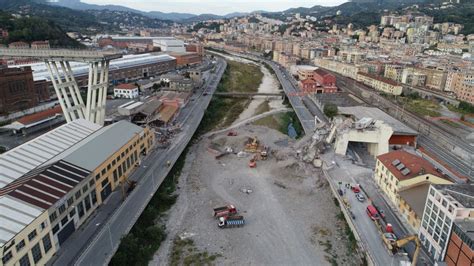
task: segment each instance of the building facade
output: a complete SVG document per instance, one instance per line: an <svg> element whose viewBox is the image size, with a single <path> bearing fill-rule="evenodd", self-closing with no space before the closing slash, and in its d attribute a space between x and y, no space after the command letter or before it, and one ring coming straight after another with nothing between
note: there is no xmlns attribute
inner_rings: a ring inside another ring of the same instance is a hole
<svg viewBox="0 0 474 266"><path fill-rule="evenodd" d="M361 82L370 87L371 87L376 90L384 92L388 94L395 95L401 95L403 87L398 83L390 79L385 78L361 72L360 72L358 73L357 74L357 81Z"/></svg>
<svg viewBox="0 0 474 266"><path fill-rule="evenodd" d="M432 258L436 261L441 261L445 256L447 248L448 238L452 232L453 224L456 219L462 219L474 217L474 188L472 185L465 184L461 185L431 185L426 202L421 225L419 232L419 237L422 243Z"/></svg>
<svg viewBox="0 0 474 266"><path fill-rule="evenodd" d="M37 106L40 101L46 100L44 95L49 95L46 88L35 88L33 80L32 69L29 67L21 67L19 68L0 68L0 113L3 114L19 111Z"/></svg>
<svg viewBox="0 0 474 266"><path fill-rule="evenodd" d="M455 266L474 265L474 222L473 218L470 218L466 220L456 220L453 225L451 235L447 247L446 255L444 261L447 266Z"/></svg>
<svg viewBox="0 0 474 266"><path fill-rule="evenodd" d="M130 99L137 98L139 95L139 91L138 86L137 86L134 84L118 84L114 89L114 97L117 98L126 98Z"/></svg>
<svg viewBox="0 0 474 266"><path fill-rule="evenodd" d="M416 230L420 224L425 202L428 190L425 184L450 184L453 182L440 177L434 166L424 159L418 156L402 150L398 150L377 156L376 167L374 173L374 179L378 185L388 198L399 210L403 218L408 221L411 227Z"/></svg>

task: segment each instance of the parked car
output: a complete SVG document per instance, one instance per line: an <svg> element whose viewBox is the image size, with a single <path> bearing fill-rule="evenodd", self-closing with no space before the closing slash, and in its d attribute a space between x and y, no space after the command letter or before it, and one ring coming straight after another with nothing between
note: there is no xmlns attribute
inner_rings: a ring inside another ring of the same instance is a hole
<svg viewBox="0 0 474 266"><path fill-rule="evenodd" d="M342 189L339 189L337 190L340 196L343 196L343 192Z"/></svg>
<svg viewBox="0 0 474 266"><path fill-rule="evenodd" d="M351 187L352 191L355 193L359 193L361 191L359 185L358 184L356 185Z"/></svg>
<svg viewBox="0 0 474 266"><path fill-rule="evenodd" d="M360 202L364 202L366 200L365 196L360 193L357 193L355 196L358 201Z"/></svg>

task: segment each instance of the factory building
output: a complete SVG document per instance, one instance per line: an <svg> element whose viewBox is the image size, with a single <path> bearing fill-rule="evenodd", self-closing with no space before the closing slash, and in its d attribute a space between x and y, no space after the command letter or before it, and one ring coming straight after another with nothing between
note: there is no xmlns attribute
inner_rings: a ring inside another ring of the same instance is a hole
<svg viewBox="0 0 474 266"><path fill-rule="evenodd" d="M130 55L126 55L121 58L111 61L109 69L109 82L113 84L121 83L139 79L152 77L176 69L176 59L170 55L164 54L159 54L147 53L149 54ZM33 79L35 83L41 83L46 81L49 87L52 88L50 77L47 67L44 63L32 63L24 66L30 66L33 72ZM85 63L75 62L71 62L71 67L77 82L80 87L87 87L89 66Z"/></svg>
<svg viewBox="0 0 474 266"><path fill-rule="evenodd" d="M155 143L154 134L147 128L142 128L125 121L121 121L106 127L102 127L85 120L79 119L62 126L5 153L0 156L0 251L1 265L46 265L61 246L87 219L100 204L118 187L125 183L128 176L150 150Z"/></svg>

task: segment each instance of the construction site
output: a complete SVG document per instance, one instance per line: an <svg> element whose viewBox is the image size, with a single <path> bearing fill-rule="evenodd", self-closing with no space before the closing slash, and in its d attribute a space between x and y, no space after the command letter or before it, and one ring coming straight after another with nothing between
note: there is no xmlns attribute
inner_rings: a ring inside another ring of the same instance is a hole
<svg viewBox="0 0 474 266"><path fill-rule="evenodd" d="M320 173L320 161L313 156L307 147L312 141L311 137L298 140L294 140L276 130L254 125L245 125L240 127L214 134L210 133L204 136L190 149L179 182L179 198L167 217L167 238L155 255L152 264L171 265L186 263L203 263L213 261L218 264L246 264L269 265L273 264L322 265L360 265L363 261L342 214L335 202L327 181Z"/></svg>

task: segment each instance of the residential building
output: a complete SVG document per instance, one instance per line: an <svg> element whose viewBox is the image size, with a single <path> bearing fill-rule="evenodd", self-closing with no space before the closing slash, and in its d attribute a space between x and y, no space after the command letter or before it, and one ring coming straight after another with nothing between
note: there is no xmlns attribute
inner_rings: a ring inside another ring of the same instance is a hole
<svg viewBox="0 0 474 266"><path fill-rule="evenodd" d="M314 72L317 68L315 67L302 65L298 65L297 68L297 75L299 80L312 79L314 76Z"/></svg>
<svg viewBox="0 0 474 266"><path fill-rule="evenodd" d="M35 41L31 43L31 49L49 49L50 47L49 41L45 40L47 41Z"/></svg>
<svg viewBox="0 0 474 266"><path fill-rule="evenodd" d="M186 78L185 79L175 80L170 81L169 86L169 90L181 92L190 92L194 90L195 84L193 80Z"/></svg>
<svg viewBox="0 0 474 266"><path fill-rule="evenodd" d="M373 88L373 89L381 91L389 94L396 95L401 95L402 91L402 86L398 83L390 79L374 75L361 72L357 72L357 81L361 82L368 86Z"/></svg>
<svg viewBox="0 0 474 266"><path fill-rule="evenodd" d="M469 103L474 104L474 74L471 72L459 72L454 74L455 76L451 79L453 79L452 84L452 90L456 95L457 99L468 102Z"/></svg>
<svg viewBox="0 0 474 266"><path fill-rule="evenodd" d="M428 190L429 184L451 184L452 182L440 176L435 167L423 158L403 150L396 150L378 156L377 158L374 176L375 181L388 198L399 210L403 218L407 220L411 227L415 230L419 228L421 221L421 216L423 212L424 204Z"/></svg>
<svg viewBox="0 0 474 266"><path fill-rule="evenodd" d="M449 241L447 245L446 254L444 261L447 266L455 266L474 265L474 218L470 217L472 218L466 219L458 219L454 221Z"/></svg>
<svg viewBox="0 0 474 266"><path fill-rule="evenodd" d="M139 90L137 85L129 83L127 84L121 84L117 85L114 89L114 97L117 98L126 98L130 99L137 98L139 95Z"/></svg>
<svg viewBox="0 0 474 266"><path fill-rule="evenodd" d="M431 185L426 202L423 214L423 217L419 232L419 237L422 243L432 258L436 261L440 261L444 259L446 254L449 237L453 229L454 220L461 220L474 217L474 186L468 184L442 185Z"/></svg>
<svg viewBox="0 0 474 266"><path fill-rule="evenodd" d="M391 79L399 83L402 82L402 74L405 66L399 65L390 64L385 66L384 77Z"/></svg>
<svg viewBox="0 0 474 266"><path fill-rule="evenodd" d="M424 87L426 83L426 74L419 72L414 68L404 68L402 74L401 83L416 87Z"/></svg>
<svg viewBox="0 0 474 266"><path fill-rule="evenodd" d="M20 42L20 41L18 42L13 42L8 45L10 47L8 48L19 49L26 49L30 48L29 44L25 42Z"/></svg>

